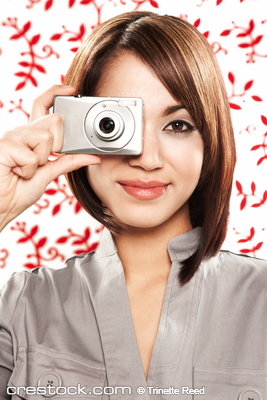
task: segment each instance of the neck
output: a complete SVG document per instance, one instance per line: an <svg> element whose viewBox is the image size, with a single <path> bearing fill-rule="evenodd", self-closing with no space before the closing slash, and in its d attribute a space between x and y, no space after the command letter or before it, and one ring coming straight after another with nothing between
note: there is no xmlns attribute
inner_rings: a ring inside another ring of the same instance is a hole
<svg viewBox="0 0 267 400"><path fill-rule="evenodd" d="M151 281L151 279L156 279L167 278L171 267L171 263L168 252L167 247L169 240L174 237L192 230L192 226L189 217L182 221L178 221L175 217L156 227L148 228L139 228L127 226L122 235L116 234L114 235L115 241L120 259L121 259L125 274L126 280L134 279Z"/></svg>

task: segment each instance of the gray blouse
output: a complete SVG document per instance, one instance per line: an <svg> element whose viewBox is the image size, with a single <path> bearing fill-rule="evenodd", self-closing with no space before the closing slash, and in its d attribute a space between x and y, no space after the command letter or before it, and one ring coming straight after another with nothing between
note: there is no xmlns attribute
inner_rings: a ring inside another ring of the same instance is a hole
<svg viewBox="0 0 267 400"><path fill-rule="evenodd" d="M51 397L55 400L77 398L122 400L181 399L230 400L267 399L267 261L238 255L225 251L219 252L217 256L204 260L189 283L180 288L178 281L180 262L191 255L197 248L202 228L195 229L170 240L168 250L172 264L165 294L157 336L154 346L147 381L144 373L133 324L123 269L112 235L105 228L97 252L70 258L63 269L42 268L14 273L1 292L0 305L0 399L8 399L13 391L13 399L42 400Z"/></svg>

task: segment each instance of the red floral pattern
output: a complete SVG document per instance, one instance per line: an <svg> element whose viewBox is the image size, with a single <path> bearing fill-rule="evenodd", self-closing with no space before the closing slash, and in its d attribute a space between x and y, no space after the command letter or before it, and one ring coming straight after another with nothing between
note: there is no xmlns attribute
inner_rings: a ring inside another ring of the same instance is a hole
<svg viewBox="0 0 267 400"><path fill-rule="evenodd" d="M18 62L19 66L29 69L26 71L20 71L15 73L16 76L23 78L23 80L16 86L15 90L21 90L29 80L34 86L38 86L37 81L33 75L34 69L41 73L45 74L46 72L45 68L41 65L37 63L37 59L44 59L54 55L59 59L59 54L55 53L50 45L45 45L42 50L46 53L43 57L35 53L34 46L37 45L40 39L41 35L39 34L33 36L29 39L26 34L30 30L31 26L31 22L29 21L23 25L24 26L20 29L17 24L17 18L7 18L7 22L3 22L2 25L7 27L11 27L15 29L16 33L12 35L9 39L12 40L17 40L23 38L26 42L29 48L28 50L21 53L22 56L29 56L30 60L28 61L22 61Z"/></svg>
<svg viewBox="0 0 267 400"><path fill-rule="evenodd" d="M62 83L72 57L91 30L109 17L129 10L145 10L176 15L192 23L208 40L220 63L228 94L236 136L238 159L233 189L229 232L224 247L234 251L266 259L267 249L266 227L267 221L267 147L266 82L267 60L266 48L267 40L267 19L262 17L262 11L266 5L266 0L233 0L231 4L223 0L197 0L193 2L154 0L63 0L59 2L52 0L1 0L0 47L1 67L5 69L1 75L2 82L0 103L1 135L8 130L28 122L32 100L53 83ZM96 249L102 227L85 212L70 191L63 176L51 183L40 200L5 229L1 236L0 259L0 282L4 281L15 270L49 266L53 268L61 267L63 262L67 257Z"/></svg>

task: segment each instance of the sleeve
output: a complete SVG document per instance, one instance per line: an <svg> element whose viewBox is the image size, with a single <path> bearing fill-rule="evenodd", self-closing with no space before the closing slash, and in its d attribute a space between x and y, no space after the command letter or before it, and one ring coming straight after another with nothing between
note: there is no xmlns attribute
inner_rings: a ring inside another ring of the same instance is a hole
<svg viewBox="0 0 267 400"><path fill-rule="evenodd" d="M0 399L10 400L11 396L7 394L7 386L14 367L14 354L12 333L10 327L15 310L26 282L26 272L19 272L14 274L13 274L4 287L0 291Z"/></svg>

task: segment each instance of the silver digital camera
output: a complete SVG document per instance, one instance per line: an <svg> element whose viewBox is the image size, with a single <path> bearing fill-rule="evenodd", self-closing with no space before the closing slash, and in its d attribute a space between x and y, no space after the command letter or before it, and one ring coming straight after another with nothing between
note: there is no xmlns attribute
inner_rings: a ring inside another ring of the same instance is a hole
<svg viewBox="0 0 267 400"><path fill-rule="evenodd" d="M53 112L61 114L64 122L63 135L63 145L59 153L77 153L100 154L120 154L137 155L142 153L142 100L138 98L98 97L89 97L77 95L75 96L56 96L54 99Z"/></svg>

